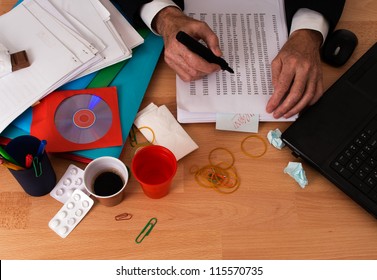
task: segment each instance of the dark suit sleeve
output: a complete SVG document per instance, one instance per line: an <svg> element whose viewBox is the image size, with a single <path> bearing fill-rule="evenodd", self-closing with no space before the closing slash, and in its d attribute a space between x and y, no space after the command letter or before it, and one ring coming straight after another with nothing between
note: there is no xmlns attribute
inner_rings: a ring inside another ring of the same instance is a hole
<svg viewBox="0 0 377 280"><path fill-rule="evenodd" d="M339 20L343 10L345 4L345 0L285 0L285 5L287 25L288 29L290 29L293 17L297 10L301 8L307 8L318 12L326 18L329 23L329 33L331 33L334 29Z"/></svg>
<svg viewBox="0 0 377 280"><path fill-rule="evenodd" d="M132 22L135 27L140 27L144 25L140 17L140 10L142 6L143 5L152 1L153 0L111 0L111 2L121 10L126 18L131 22ZM182 9L184 9L184 0L172 0Z"/></svg>

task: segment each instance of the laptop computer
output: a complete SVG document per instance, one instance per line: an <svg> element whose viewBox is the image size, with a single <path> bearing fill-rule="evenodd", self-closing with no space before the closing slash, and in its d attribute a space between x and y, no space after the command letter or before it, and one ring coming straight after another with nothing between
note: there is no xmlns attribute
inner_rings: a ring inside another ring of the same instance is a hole
<svg viewBox="0 0 377 280"><path fill-rule="evenodd" d="M296 121L289 126L283 133L281 137L285 144L292 150L293 154L307 162L320 172L330 181L371 214L377 218L377 42L343 75L328 89L317 103L303 112Z"/></svg>

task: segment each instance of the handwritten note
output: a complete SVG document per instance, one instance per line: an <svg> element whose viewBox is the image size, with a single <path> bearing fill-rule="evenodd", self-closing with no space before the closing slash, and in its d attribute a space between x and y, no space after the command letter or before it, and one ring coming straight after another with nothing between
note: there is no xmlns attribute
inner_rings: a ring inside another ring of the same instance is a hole
<svg viewBox="0 0 377 280"><path fill-rule="evenodd" d="M221 130L235 131L244 132L250 132L257 133L259 125L259 115L255 114L247 113L243 114L221 113L216 113L216 129Z"/></svg>

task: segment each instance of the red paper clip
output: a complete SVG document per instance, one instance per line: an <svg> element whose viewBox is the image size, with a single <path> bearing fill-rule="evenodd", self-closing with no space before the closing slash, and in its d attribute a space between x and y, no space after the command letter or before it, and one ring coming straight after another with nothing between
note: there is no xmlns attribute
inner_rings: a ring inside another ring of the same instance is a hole
<svg viewBox="0 0 377 280"><path fill-rule="evenodd" d="M115 215L115 220L118 221L125 220L129 220L131 219L133 215L129 213L123 213L121 214L120 214L116 216Z"/></svg>

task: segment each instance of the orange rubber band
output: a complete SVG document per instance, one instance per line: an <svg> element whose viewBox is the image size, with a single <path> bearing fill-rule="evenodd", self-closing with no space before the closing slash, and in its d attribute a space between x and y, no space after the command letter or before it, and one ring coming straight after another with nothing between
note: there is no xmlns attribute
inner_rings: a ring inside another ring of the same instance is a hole
<svg viewBox="0 0 377 280"><path fill-rule="evenodd" d="M244 154L250 157L254 158L258 158L262 156L266 153L267 149L267 144L265 140L261 137L257 135L251 135L247 137L241 142L241 149ZM260 139L264 146L264 149L262 153L255 155L251 154L245 150L244 145L245 142L251 138L255 138Z"/></svg>
<svg viewBox="0 0 377 280"><path fill-rule="evenodd" d="M221 162L220 164L214 164L211 159L212 155L215 151L222 150L226 152L231 156L232 160L228 167L222 167L223 169L227 169L231 168L234 164L235 162L235 158L233 154L230 150L229 150L225 148L219 147L217 148L216 148L210 151L208 158L209 159L209 163L212 165L216 166L220 166Z"/></svg>

